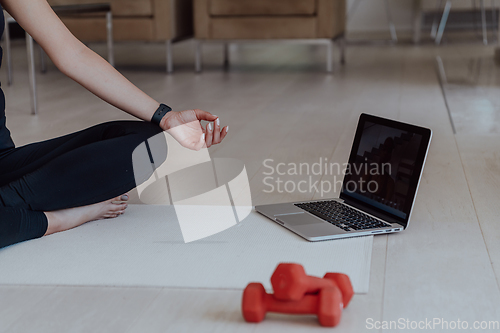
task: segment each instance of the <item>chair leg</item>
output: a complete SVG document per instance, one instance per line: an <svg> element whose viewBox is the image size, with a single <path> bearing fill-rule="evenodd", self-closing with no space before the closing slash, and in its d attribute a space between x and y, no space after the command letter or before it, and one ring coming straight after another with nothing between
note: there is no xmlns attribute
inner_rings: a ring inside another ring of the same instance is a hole
<svg viewBox="0 0 500 333"><path fill-rule="evenodd" d="M436 45L439 45L441 41L444 31L451 7L451 1L447 0L439 26L436 37L435 41Z"/></svg>
<svg viewBox="0 0 500 333"><path fill-rule="evenodd" d="M226 70L229 66L230 61L229 50L229 43L225 42L224 44L223 55L223 65Z"/></svg>
<svg viewBox="0 0 500 333"><path fill-rule="evenodd" d="M333 55L332 57L333 49L333 40L330 40L326 46L326 52L327 50L326 57L326 71L329 73L331 73L333 68L332 61L333 63Z"/></svg>
<svg viewBox="0 0 500 333"><path fill-rule="evenodd" d="M483 44L486 45L488 44L487 36L486 17L486 13L485 9L484 0L480 0L481 12L482 28L483 40Z"/></svg>
<svg viewBox="0 0 500 333"><path fill-rule="evenodd" d="M12 84L13 80L12 63L11 46L10 35L9 24L8 19L5 19L5 28L4 26L5 34L5 40L7 56L7 61L8 79L7 81L9 86Z"/></svg>
<svg viewBox="0 0 500 333"><path fill-rule="evenodd" d="M107 39L108 58L108 62L112 65L111 66L115 67L114 56L114 52L113 33L112 12L110 11L106 13L106 19Z"/></svg>
<svg viewBox="0 0 500 333"><path fill-rule="evenodd" d="M436 8L436 12L433 16L433 22L430 35L431 37L431 38L435 39L436 37L438 25L438 17L437 13L441 7L442 3L442 0L439 0L437 3Z"/></svg>
<svg viewBox="0 0 500 333"><path fill-rule="evenodd" d="M201 72L202 68L202 65L201 42L200 40L196 40L195 43L195 71L197 72Z"/></svg>
<svg viewBox="0 0 500 333"><path fill-rule="evenodd" d="M389 25L390 32L392 41L395 42L397 42L397 36L395 26L392 17L389 5L388 0L384 0L384 2L386 13L387 18Z"/></svg>
<svg viewBox="0 0 500 333"><path fill-rule="evenodd" d="M38 113L37 101L36 80L35 66L34 55L34 42L32 37L27 33L26 34L27 51L28 59L29 75L30 87L30 91L32 106L32 114L34 115Z"/></svg>
<svg viewBox="0 0 500 333"><path fill-rule="evenodd" d="M171 40L167 40L166 43L166 69L167 73L172 73L173 71L173 65L172 46L172 42Z"/></svg>

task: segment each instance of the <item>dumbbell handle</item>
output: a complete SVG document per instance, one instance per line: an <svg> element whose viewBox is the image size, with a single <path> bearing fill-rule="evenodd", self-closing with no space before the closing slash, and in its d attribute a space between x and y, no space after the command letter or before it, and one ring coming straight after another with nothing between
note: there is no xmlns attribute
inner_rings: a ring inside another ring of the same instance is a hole
<svg viewBox="0 0 500 333"><path fill-rule="evenodd" d="M322 289L328 287L334 287L335 283L333 280L310 276L303 274L300 276L296 276L296 280L292 281L286 273L276 273L276 271L271 280L274 290L276 299L283 300L299 300L306 294L313 294L318 292Z"/></svg>
<svg viewBox="0 0 500 333"><path fill-rule="evenodd" d="M271 294L265 293L263 300L267 312L272 312L292 314L318 314L318 295L308 295L304 296L301 300L297 301L284 301L278 300Z"/></svg>
<svg viewBox="0 0 500 333"><path fill-rule="evenodd" d="M336 285L334 281L327 279L311 276L305 276L304 279L305 282L308 287L306 291L306 293L316 293L320 291L322 289L328 287L333 287Z"/></svg>

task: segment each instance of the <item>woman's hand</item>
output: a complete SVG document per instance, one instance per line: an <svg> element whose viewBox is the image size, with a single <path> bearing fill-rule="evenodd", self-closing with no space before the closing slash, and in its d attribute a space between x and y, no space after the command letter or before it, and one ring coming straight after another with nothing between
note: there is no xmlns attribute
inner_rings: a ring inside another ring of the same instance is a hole
<svg viewBox="0 0 500 333"><path fill-rule="evenodd" d="M105 101L128 113L149 122L153 113L158 107L159 103L135 86L116 70L106 61L74 37L50 7L46 0L0 0L3 7L11 14L27 33L31 35L44 50L59 70ZM205 146L209 147L220 142L227 134L227 126L221 130L219 124L217 116L201 110L188 110L179 112L169 111L162 120L160 126L171 134L182 146L192 149L198 150ZM209 121L205 129L201 125L202 120Z"/></svg>
<svg viewBox="0 0 500 333"><path fill-rule="evenodd" d="M220 143L228 133L228 125L221 129L220 128L220 122L218 117L202 110L195 109L177 112L173 111L168 112L162 119L160 123L161 128L170 134L184 147L195 150L199 150L205 146L208 148L212 145ZM204 129L201 123L203 120L209 122Z"/></svg>

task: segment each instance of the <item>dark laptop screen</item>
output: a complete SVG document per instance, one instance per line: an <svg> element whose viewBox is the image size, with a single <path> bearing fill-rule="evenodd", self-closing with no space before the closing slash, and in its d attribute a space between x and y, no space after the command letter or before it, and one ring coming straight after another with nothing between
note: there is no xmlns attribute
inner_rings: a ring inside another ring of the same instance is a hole
<svg viewBox="0 0 500 333"><path fill-rule="evenodd" d="M415 126L372 116L362 115L360 119L343 184L342 196L346 197L362 204L367 205L377 212L382 212L401 222L407 221L416 192L430 137L430 130Z"/></svg>

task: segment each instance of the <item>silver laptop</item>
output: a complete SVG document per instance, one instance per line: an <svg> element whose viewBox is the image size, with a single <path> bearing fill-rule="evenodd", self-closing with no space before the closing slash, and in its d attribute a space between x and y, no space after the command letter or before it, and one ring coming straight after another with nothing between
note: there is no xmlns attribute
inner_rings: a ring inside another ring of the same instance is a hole
<svg viewBox="0 0 500 333"><path fill-rule="evenodd" d="M255 210L309 241L316 241L387 233L400 232L408 227L411 215L432 135L430 129L366 114L361 114L354 139L348 163L343 171L345 172L340 198L256 206Z"/></svg>

